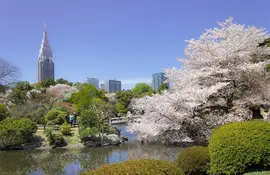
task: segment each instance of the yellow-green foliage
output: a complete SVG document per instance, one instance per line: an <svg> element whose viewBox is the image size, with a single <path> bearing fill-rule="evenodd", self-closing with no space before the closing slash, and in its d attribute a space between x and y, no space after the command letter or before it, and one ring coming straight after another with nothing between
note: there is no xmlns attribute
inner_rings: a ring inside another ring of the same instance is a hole
<svg viewBox="0 0 270 175"><path fill-rule="evenodd" d="M267 64L265 68L266 71L269 72L270 72L270 64Z"/></svg>
<svg viewBox="0 0 270 175"><path fill-rule="evenodd" d="M7 118L0 122L0 147L15 146L19 146L22 144L29 142L33 138L33 134L37 131L37 127L35 123L33 123L30 119L26 118L19 118L21 119L13 118Z"/></svg>
<svg viewBox="0 0 270 175"><path fill-rule="evenodd" d="M185 174L194 175L199 175L206 174L210 167L209 166L210 159L208 149L207 147L199 146L192 146L194 147L190 147L181 151L178 155L176 162L178 166Z"/></svg>
<svg viewBox="0 0 270 175"><path fill-rule="evenodd" d="M182 170L178 169L176 165L167 161L162 160L148 159L145 159L141 160L131 160L119 163L108 165L101 166L101 167L95 170L91 170L87 172L83 173L83 175L183 175Z"/></svg>
<svg viewBox="0 0 270 175"><path fill-rule="evenodd" d="M45 119L47 124L50 125L57 125L55 124L59 125L63 124L65 121L65 119L68 115L68 113L64 111L62 111L58 109L53 109L51 110L46 114Z"/></svg>
<svg viewBox="0 0 270 175"><path fill-rule="evenodd" d="M71 135L71 125L69 123L65 122L64 124L60 126L60 130L63 135L68 136L66 135Z"/></svg>
<svg viewBox="0 0 270 175"><path fill-rule="evenodd" d="M5 104L0 104L0 121L4 119L8 116L8 110Z"/></svg>
<svg viewBox="0 0 270 175"><path fill-rule="evenodd" d="M240 122L232 123L222 126L214 131L211 136L209 146L210 159L211 173L216 174L236 174L245 172L248 168L255 167L270 167L270 123L262 121L249 121L247 122Z"/></svg>

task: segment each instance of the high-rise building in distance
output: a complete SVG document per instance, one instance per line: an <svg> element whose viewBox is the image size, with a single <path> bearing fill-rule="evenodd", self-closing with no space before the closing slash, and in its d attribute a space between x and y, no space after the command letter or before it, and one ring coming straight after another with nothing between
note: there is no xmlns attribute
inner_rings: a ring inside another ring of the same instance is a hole
<svg viewBox="0 0 270 175"><path fill-rule="evenodd" d="M165 79L166 81L165 73L164 73L160 72L162 73L157 73L152 75L152 86L155 91L157 91L159 87L160 87L163 82L164 84Z"/></svg>
<svg viewBox="0 0 270 175"><path fill-rule="evenodd" d="M54 80L54 72L55 74L54 67L54 63L52 58L53 58L52 52L47 35L46 26L45 24L44 26L43 38L42 40L41 47L39 51L38 64L38 82L40 82L47 79L48 78L50 78Z"/></svg>
<svg viewBox="0 0 270 175"><path fill-rule="evenodd" d="M85 80L85 83L94 85L98 90L99 88L99 80L96 78L88 78L88 76Z"/></svg>
<svg viewBox="0 0 270 175"><path fill-rule="evenodd" d="M104 89L105 91L105 84L100 84L100 89Z"/></svg>
<svg viewBox="0 0 270 175"><path fill-rule="evenodd" d="M121 90L121 81L115 80L108 80L106 81L105 82L105 90L108 92L115 92L119 90Z"/></svg>

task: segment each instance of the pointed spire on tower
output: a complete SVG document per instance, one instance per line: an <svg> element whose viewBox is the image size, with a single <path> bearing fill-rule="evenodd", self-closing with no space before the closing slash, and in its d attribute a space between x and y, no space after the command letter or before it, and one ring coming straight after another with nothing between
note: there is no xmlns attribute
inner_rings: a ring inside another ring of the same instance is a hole
<svg viewBox="0 0 270 175"><path fill-rule="evenodd" d="M50 60L52 59L52 50L51 50L47 34L46 24L44 21L44 28L42 41L41 46L39 53L39 59L44 59L44 57Z"/></svg>
<svg viewBox="0 0 270 175"><path fill-rule="evenodd" d="M44 31L46 31L46 22L44 22Z"/></svg>

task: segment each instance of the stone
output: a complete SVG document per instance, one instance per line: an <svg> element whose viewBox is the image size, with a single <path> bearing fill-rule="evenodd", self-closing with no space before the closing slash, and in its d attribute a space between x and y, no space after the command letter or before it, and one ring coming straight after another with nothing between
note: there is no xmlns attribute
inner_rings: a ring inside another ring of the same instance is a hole
<svg viewBox="0 0 270 175"><path fill-rule="evenodd" d="M104 137L104 141L109 143L111 145L118 145L122 142L121 141L119 136L115 134L110 134Z"/></svg>

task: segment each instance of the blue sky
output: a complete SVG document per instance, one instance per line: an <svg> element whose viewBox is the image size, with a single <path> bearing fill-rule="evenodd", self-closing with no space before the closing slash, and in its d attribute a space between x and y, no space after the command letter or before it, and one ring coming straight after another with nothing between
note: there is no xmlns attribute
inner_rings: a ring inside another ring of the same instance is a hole
<svg viewBox="0 0 270 175"><path fill-rule="evenodd" d="M10 61L21 69L21 79L33 83L37 81L37 61L38 53L41 42L44 21L47 25L48 37L53 51L55 66L56 78L62 77L74 82L83 81L85 77L95 77L101 80L112 79L122 80L122 89L130 88L137 82L150 82L152 73L161 72L165 68L181 65L176 61L176 57L184 57L185 40L198 37L207 28L215 27L217 21L223 21L229 16L233 17L237 23L253 25L270 29L270 15L269 10L270 0L258 0L254 1L248 0L163 0L81 0L77 1L71 0L0 0L0 56Z"/></svg>

